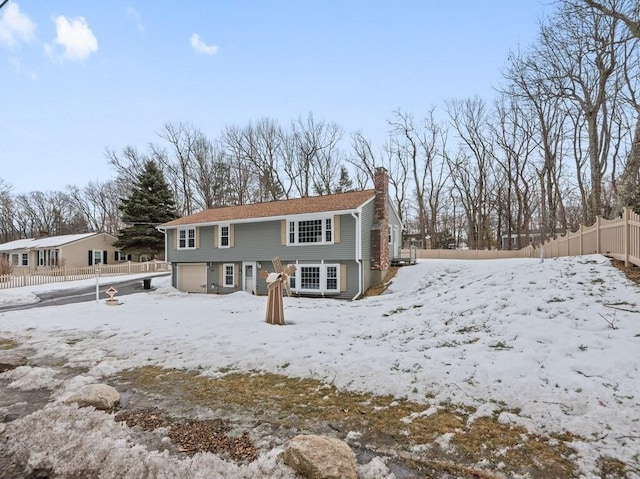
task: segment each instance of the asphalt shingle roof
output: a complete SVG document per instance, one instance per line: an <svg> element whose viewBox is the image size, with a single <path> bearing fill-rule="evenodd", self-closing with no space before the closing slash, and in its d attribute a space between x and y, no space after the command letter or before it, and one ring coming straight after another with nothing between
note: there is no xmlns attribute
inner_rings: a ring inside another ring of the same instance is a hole
<svg viewBox="0 0 640 479"><path fill-rule="evenodd" d="M356 209L375 196L375 189L361 191L276 201L237 206L215 208L209 209L165 223L160 227L167 227L214 222L265 218L310 213L316 213Z"/></svg>

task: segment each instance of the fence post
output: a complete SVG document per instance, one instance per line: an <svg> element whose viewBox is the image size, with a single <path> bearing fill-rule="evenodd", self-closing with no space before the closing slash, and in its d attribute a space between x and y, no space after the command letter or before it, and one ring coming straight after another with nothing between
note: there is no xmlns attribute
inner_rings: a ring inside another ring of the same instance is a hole
<svg viewBox="0 0 640 479"><path fill-rule="evenodd" d="M584 235L583 231L583 227L582 223L579 227L579 254L581 257L584 253L583 252L583 235Z"/></svg>
<svg viewBox="0 0 640 479"><path fill-rule="evenodd" d="M596 216L596 253L599 254L601 253L600 248L600 216Z"/></svg>
<svg viewBox="0 0 640 479"><path fill-rule="evenodd" d="M630 243L630 221L631 217L630 213L632 209L628 206L623 208L623 218L624 222L623 227L623 243L624 259L625 267L629 267Z"/></svg>

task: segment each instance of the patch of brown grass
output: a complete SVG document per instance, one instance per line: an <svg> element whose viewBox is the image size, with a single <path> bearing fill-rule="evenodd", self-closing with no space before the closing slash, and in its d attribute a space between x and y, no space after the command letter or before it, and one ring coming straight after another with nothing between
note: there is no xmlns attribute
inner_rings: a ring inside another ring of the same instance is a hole
<svg viewBox="0 0 640 479"><path fill-rule="evenodd" d="M373 450L393 452L431 473L453 473L460 477L492 477L489 470L482 476L476 465L485 460L494 465L503 463L500 473L528 474L532 477L571 477L576 468L568 456L573 452L562 440L535 435L518 426L500 424L495 417L480 417L470 422L469 417L475 412L473 408L443 404L426 413L427 405L391 397L339 390L333 386L316 380L295 378L269 373L231 373L218 378L207 378L192 372L144 367L122 373L116 380L124 381L134 388L156 395L176 398L183 403L213 409L225 408L229 413L242 414L279 427L313 431L321 425L328 425L345 435L349 431L361 432L360 443ZM433 442L447 433L453 433L449 448L441 449Z"/></svg>
<svg viewBox="0 0 640 479"><path fill-rule="evenodd" d="M607 456L598 459L597 464L599 475L602 479L625 479L631 477L631 471L629 471L627 465L623 462L617 459ZM632 471L638 473L639 471Z"/></svg>
<svg viewBox="0 0 640 479"><path fill-rule="evenodd" d="M618 269L624 272L625 276L629 279L637 284L640 284L640 267L631 264L625 268L624 261L622 261L611 258L611 264Z"/></svg>
<svg viewBox="0 0 640 479"><path fill-rule="evenodd" d="M381 295L387 288L390 282L396 275L399 269L400 268L396 266L394 266L389 268L389 269L383 280L383 284L371 287L366 290L363 296L365 297Z"/></svg>
<svg viewBox="0 0 640 479"><path fill-rule="evenodd" d="M18 343L13 340L6 338L4 338L0 337L0 350L9 350L18 347Z"/></svg>

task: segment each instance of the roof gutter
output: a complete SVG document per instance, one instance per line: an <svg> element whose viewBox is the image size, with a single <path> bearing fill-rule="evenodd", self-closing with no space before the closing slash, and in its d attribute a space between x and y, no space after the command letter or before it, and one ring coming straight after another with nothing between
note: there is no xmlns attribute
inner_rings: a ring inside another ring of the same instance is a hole
<svg viewBox="0 0 640 479"><path fill-rule="evenodd" d="M358 266L358 291L356 295L352 298L352 301L358 299L362 295L363 281L363 276L361 256L361 208L357 208L359 210L351 212L351 216L355 219L355 260Z"/></svg>
<svg viewBox="0 0 640 479"><path fill-rule="evenodd" d="M207 221L192 223L168 224L163 224L155 228L160 230L165 229L180 229L194 227L202 227L233 223L234 224L251 223L277 221L284 219L289 220L303 218L307 219L320 218L337 215L351 214L355 211L359 211L362 205L356 209L335 210L307 213L300 213L285 215L243 218L239 219L229 218L212 221ZM363 203L363 205L367 204L369 200Z"/></svg>

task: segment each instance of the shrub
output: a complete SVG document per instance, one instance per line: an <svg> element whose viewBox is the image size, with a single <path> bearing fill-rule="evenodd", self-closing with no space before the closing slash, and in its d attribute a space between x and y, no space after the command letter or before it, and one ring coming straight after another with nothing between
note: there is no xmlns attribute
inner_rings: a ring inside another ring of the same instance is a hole
<svg viewBox="0 0 640 479"><path fill-rule="evenodd" d="M3 259L1 260L0 261L0 275L8 275L12 274L14 267L15 266L8 261Z"/></svg>

